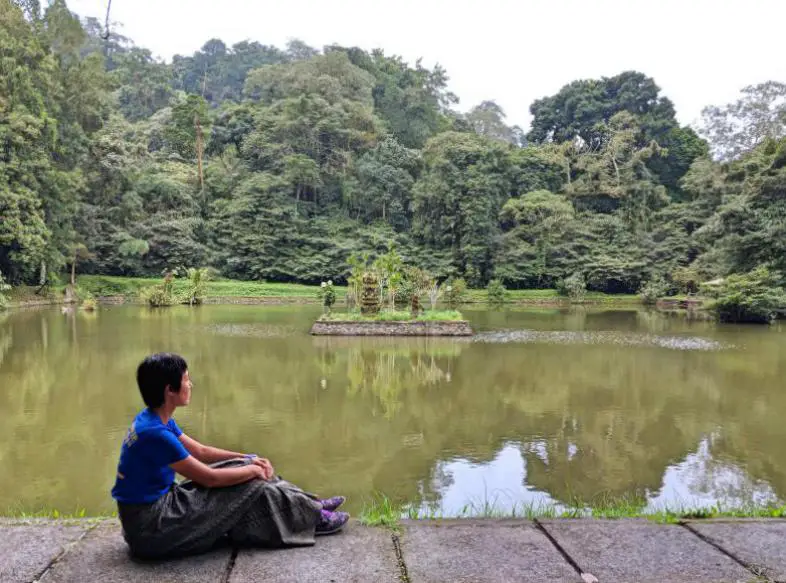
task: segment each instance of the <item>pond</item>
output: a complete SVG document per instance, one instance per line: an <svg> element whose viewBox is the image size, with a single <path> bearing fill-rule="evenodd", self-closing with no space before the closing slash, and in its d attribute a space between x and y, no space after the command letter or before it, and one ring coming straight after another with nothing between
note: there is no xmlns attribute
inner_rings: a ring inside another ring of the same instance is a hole
<svg viewBox="0 0 786 583"><path fill-rule="evenodd" d="M185 432L207 443L268 456L283 476L309 490L350 496L349 511L357 512L375 492L400 502L450 515L491 502L501 511L522 505L587 501L602 496L634 496L648 506L763 503L786 498L786 464L782 453L786 437L786 328L718 325L639 310L620 311L524 309L464 311L479 334L474 339L312 338L307 332L320 307L209 306L160 310L121 306L91 314L53 309L7 313L0 322L0 513L56 509L67 513L83 507L90 516L115 510L109 494L121 441L141 402L134 380L135 366L148 353L165 350L181 352L189 362L194 388L192 403L176 415Z"/></svg>

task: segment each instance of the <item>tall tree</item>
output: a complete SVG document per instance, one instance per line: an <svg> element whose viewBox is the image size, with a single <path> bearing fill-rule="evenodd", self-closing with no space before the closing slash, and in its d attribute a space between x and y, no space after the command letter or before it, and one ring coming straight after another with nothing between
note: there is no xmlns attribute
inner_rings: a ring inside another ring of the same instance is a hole
<svg viewBox="0 0 786 583"><path fill-rule="evenodd" d="M503 109L495 101L485 101L480 104L472 108L466 115L466 119L477 134L504 142L522 146L524 138L522 130L517 126L510 127L505 123L506 115Z"/></svg>
<svg viewBox="0 0 786 583"><path fill-rule="evenodd" d="M458 102L458 98L446 88L449 79L445 70L437 64L432 70L424 67L419 59L412 68L399 56L386 56L380 48L369 53L359 48L346 48L338 46L327 47L328 52L343 52L348 55L352 63L371 74L375 80L372 92L376 112L385 122L396 139L404 146L410 148L421 148L429 138L449 126L450 122L446 115L452 105Z"/></svg>
<svg viewBox="0 0 786 583"><path fill-rule="evenodd" d="M706 146L690 128L680 127L676 120L674 106L669 99L660 95L660 89L654 80L638 72L628 71L614 77L575 81L563 87L556 95L536 100L530 108L533 118L531 130L527 136L529 141L537 143L574 143L583 148L597 149L603 146L607 134L606 129L615 115L626 112L634 117L641 130L637 136L638 146L645 147L654 142L664 149L664 156L651 159L649 166L661 183L669 189L674 196L680 196L679 181L695 159L707 153Z"/></svg>
<svg viewBox="0 0 786 583"><path fill-rule="evenodd" d="M514 287L534 287L539 288L553 286L569 274L571 256L562 243L571 230L575 230L575 209L567 198L544 190L527 193L519 197L512 198L504 205L500 214L500 225L504 232L498 254L495 258L496 274Z"/></svg>
<svg viewBox="0 0 786 583"><path fill-rule="evenodd" d="M243 87L248 73L252 70L267 64L281 63L290 60L288 56L277 48L254 42L243 41L228 48L220 39L210 39L201 49L190 56L175 55L172 65L175 89L202 96L211 104L217 105L226 100L239 101L242 96Z"/></svg>
<svg viewBox="0 0 786 583"><path fill-rule="evenodd" d="M451 132L445 132L431 139L424 149L424 172L413 191L413 233L427 247L449 252L453 272L465 276L471 285L480 285L488 281L493 273L493 257L499 229L497 219L500 209L509 196L511 188L511 165L507 148L498 142L474 135Z"/></svg>
<svg viewBox="0 0 786 583"><path fill-rule="evenodd" d="M421 161L419 152L403 147L391 135L380 142L373 150L366 153L359 158L355 169L357 177L359 195L351 200L350 204L357 217L370 221L380 219L402 232L410 227L412 189L420 171Z"/></svg>
<svg viewBox="0 0 786 583"><path fill-rule="evenodd" d="M593 148L605 137L597 128L608 123L615 114L625 111L640 118L645 140L659 139L675 125L674 106L669 99L660 95L660 89L652 79L638 72L628 71L614 77L575 81L565 86L555 95L537 100L529 107L533 118L528 140L536 143L572 141L578 137Z"/></svg>
<svg viewBox="0 0 786 583"><path fill-rule="evenodd" d="M637 118L626 112L619 112L606 124L596 127L595 148L588 143L577 149L571 172L574 177L565 190L572 197L585 200L595 210L617 209L633 227L649 229L654 212L668 203L665 187L661 186L647 165L651 159L663 155L662 149L654 142L640 148L642 130L637 123Z"/></svg>
<svg viewBox="0 0 786 583"><path fill-rule="evenodd" d="M23 277L31 275L45 257L51 234L38 193L53 172L52 161L48 154L56 139L56 130L43 96L54 84L55 61L42 44L25 18L22 10L7 0L1 0L0 5L0 52L3 56L0 82L0 209L0 269L10 281L16 283Z"/></svg>
<svg viewBox="0 0 786 583"><path fill-rule="evenodd" d="M154 59L149 50L134 47L126 52L114 56L114 69L112 75L113 80L117 86L117 95L120 109L129 120L136 121L147 118L168 105L173 95L172 86L172 72L170 66Z"/></svg>
<svg viewBox="0 0 786 583"><path fill-rule="evenodd" d="M707 106L702 113L702 122L699 132L708 139L712 147L713 156L719 160L732 160L753 149L767 139L777 139L786 136L786 83L769 81L760 84L745 87L740 98L736 101L723 106Z"/></svg>

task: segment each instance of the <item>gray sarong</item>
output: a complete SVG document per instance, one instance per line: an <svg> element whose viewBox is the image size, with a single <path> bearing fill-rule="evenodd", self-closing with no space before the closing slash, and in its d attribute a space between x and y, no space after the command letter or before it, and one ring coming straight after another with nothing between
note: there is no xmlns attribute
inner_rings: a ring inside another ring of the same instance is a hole
<svg viewBox="0 0 786 583"><path fill-rule="evenodd" d="M205 488L189 480L174 484L168 492L154 503L137 505L117 504L125 538L133 555L149 559L168 558L206 552L224 539L236 546L252 546L272 548L288 546L307 546L315 544L315 528L320 518L321 505L315 497L278 477L268 481L255 479L245 483L223 488ZM235 467L252 463L246 459L236 459L217 463L210 467Z"/></svg>

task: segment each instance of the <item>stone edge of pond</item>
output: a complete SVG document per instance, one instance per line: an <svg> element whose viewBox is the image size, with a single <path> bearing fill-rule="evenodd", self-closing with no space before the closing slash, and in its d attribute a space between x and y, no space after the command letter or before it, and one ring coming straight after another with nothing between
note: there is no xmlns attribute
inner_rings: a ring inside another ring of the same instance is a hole
<svg viewBox="0 0 786 583"><path fill-rule="evenodd" d="M424 321L394 321L384 322L380 321L364 322L335 320L337 321L316 321L311 328L310 334L316 336L455 336L466 337L474 334L468 320Z"/></svg>
<svg viewBox="0 0 786 583"><path fill-rule="evenodd" d="M386 524L369 524L364 522L362 518L353 518L352 523L363 527L387 529L410 525L437 526L462 525L474 525L483 526L492 524L507 525L526 523L554 523L591 522L595 523L637 521L657 521L655 516L644 514L632 514L628 516L610 517L576 516L541 517L511 516L487 517L480 516L404 518L397 520L394 525ZM108 515L77 517L63 516L57 517L25 517L0 515L0 529L17 526L50 526L54 525L71 526L86 526L113 523L120 524L120 518ZM786 523L786 516L727 516L719 515L708 518L675 518L672 524L766 523Z"/></svg>

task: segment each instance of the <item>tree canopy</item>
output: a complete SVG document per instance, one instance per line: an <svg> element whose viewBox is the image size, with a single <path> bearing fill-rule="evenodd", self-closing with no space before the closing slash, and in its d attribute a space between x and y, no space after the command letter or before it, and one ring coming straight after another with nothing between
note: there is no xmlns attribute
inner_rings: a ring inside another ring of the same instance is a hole
<svg viewBox="0 0 786 583"><path fill-rule="evenodd" d="M783 83L769 81L743 90L739 102L707 108L699 133L677 122L674 107L653 79L636 70L598 79L577 80L533 103L530 131L509 125L503 109L491 98L460 113L445 70L376 51L333 45L318 49L296 40L281 48L248 40L229 46L219 39L209 39L199 51L164 62L120 35L103 38L103 27L94 19L79 20L62 0L53 0L45 10L23 0L0 0L0 271L11 283L38 282L42 273L63 274L79 248L79 269L101 274L152 275L171 268L209 266L236 278L309 282L345 280L351 253L382 254L393 244L407 261L421 264L439 278L462 277L476 287L498 278L509 288L554 286L575 275L597 290L632 293L654 277L678 286L687 269L702 281L765 267L781 285L786 267L786 121Z"/></svg>

